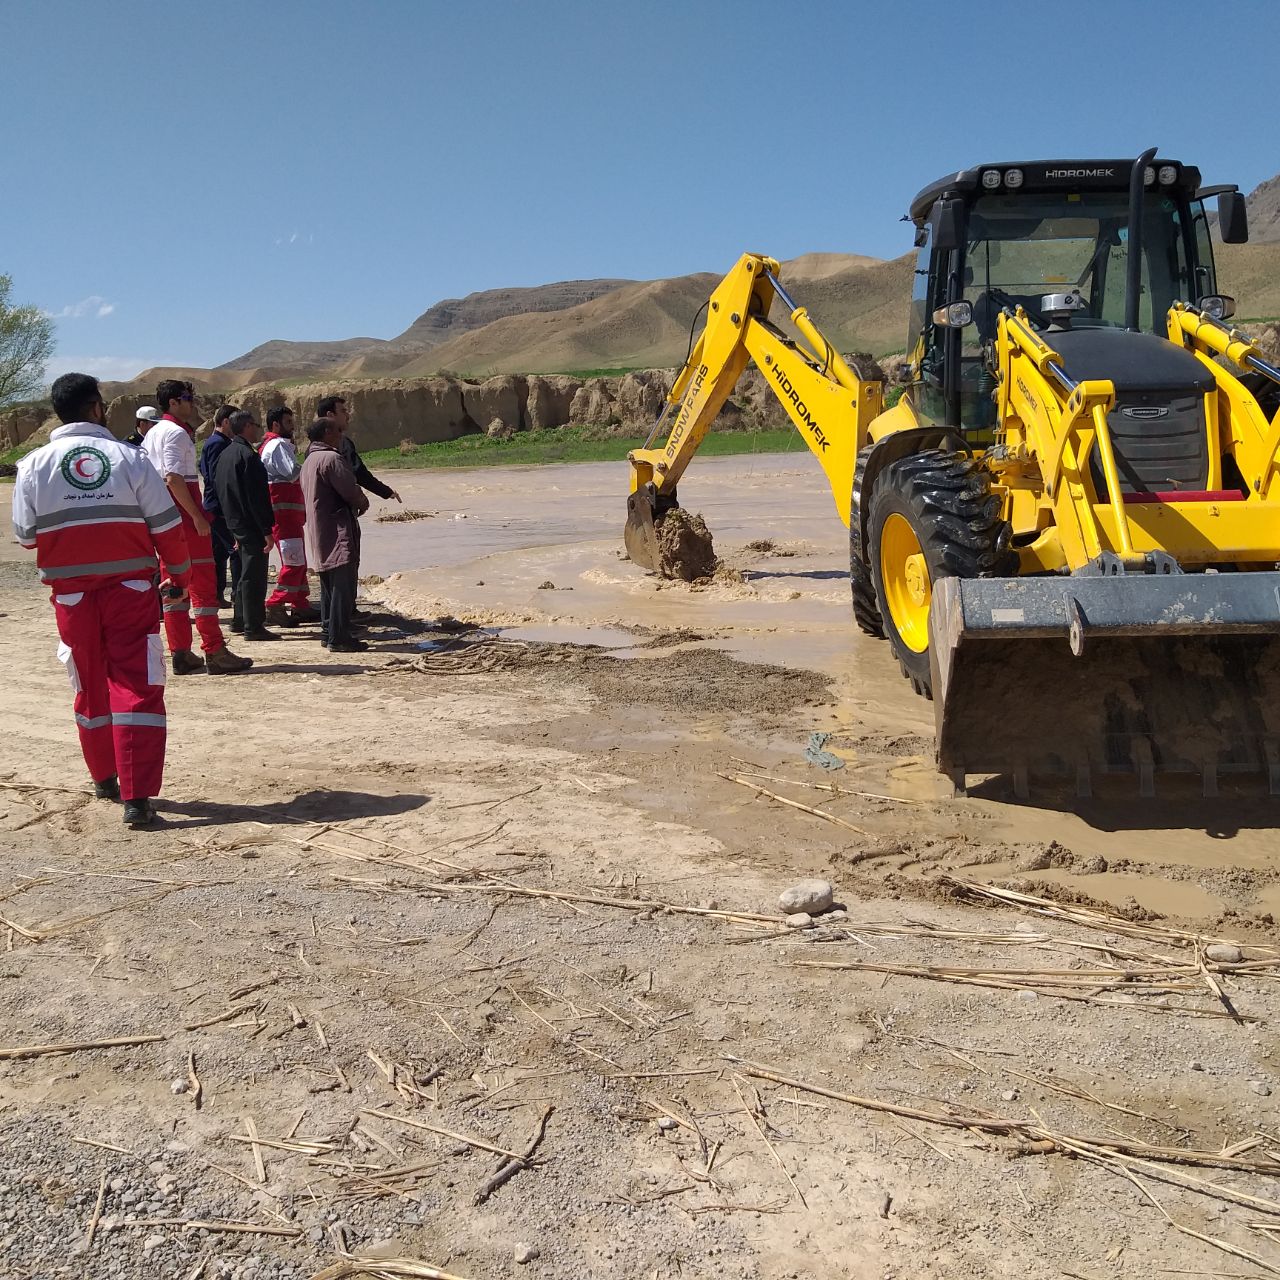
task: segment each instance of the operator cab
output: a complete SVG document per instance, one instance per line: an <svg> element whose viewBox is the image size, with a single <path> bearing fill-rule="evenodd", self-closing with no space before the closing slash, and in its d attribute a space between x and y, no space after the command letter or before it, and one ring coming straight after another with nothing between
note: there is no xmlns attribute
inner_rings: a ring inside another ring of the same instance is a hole
<svg viewBox="0 0 1280 1280"><path fill-rule="evenodd" d="M1206 197L1217 193L1223 238L1232 244L1247 239L1243 199L1235 186L1202 190L1197 168L1155 158L1142 166L1142 195L1135 215L1131 178L1136 184L1134 160L1029 162L978 166L943 178L921 191L910 206L919 254L915 275L908 340L912 404L920 420L959 428L973 446L990 442L995 424L995 374L990 357L1000 312L1022 307L1033 327L1071 363L1069 348L1089 331L1114 331L1117 344L1102 340L1122 368L1132 364L1120 350L1133 330L1166 338L1166 314L1175 300L1189 301L1225 319L1231 312L1231 300L1218 296ZM946 307L968 301L972 321L957 326L945 313ZM1129 247L1136 239L1140 261L1136 298L1132 295ZM1096 356L1098 341L1084 341Z"/></svg>

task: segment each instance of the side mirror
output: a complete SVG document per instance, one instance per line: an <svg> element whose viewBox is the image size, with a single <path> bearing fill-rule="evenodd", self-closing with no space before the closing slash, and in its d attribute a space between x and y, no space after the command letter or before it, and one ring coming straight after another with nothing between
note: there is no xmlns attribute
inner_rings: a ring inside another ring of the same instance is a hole
<svg viewBox="0 0 1280 1280"><path fill-rule="evenodd" d="M1218 198L1218 215L1222 241L1229 244L1239 244L1248 242L1248 232L1247 209L1244 196L1238 191L1227 191L1220 194Z"/></svg>
<svg viewBox="0 0 1280 1280"><path fill-rule="evenodd" d="M1221 322L1234 316L1236 308L1236 299L1227 295L1207 295L1199 299L1198 306L1205 315L1212 320Z"/></svg>
<svg viewBox="0 0 1280 1280"><path fill-rule="evenodd" d="M936 250L945 252L962 248L964 243L964 210L963 201L953 198L938 201L930 212L930 223L933 245Z"/></svg>
<svg viewBox="0 0 1280 1280"><path fill-rule="evenodd" d="M963 328L973 323L973 311L972 304L964 299L938 308L931 314L934 324L946 328Z"/></svg>

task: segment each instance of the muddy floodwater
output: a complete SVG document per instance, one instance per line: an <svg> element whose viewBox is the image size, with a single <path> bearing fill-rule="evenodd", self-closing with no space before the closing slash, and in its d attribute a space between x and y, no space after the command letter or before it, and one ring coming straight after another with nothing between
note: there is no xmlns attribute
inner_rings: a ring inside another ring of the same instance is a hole
<svg viewBox="0 0 1280 1280"><path fill-rule="evenodd" d="M748 661L820 671L832 678L833 703L797 726L797 752L811 727L851 736L866 744L843 774L904 799L946 801L952 788L933 768L933 705L911 694L886 644L860 635L852 623L847 572L847 532L822 474L807 454L698 459L679 488L682 505L705 516L725 570L707 586L663 581L627 561L622 550L627 475L624 463L409 473L396 478L406 506L435 514L403 525L366 522L364 572L382 576L379 595L424 616L448 613L485 625L510 638L600 645L613 656L652 664L652 673L637 669L637 680L663 679L662 657L692 647L715 647ZM1249 793L1202 804L1194 790L1171 782L1153 804L1122 791L1082 809L1070 796L1039 797L1031 805L1014 804L1001 787L980 788L955 811L967 827L977 816L984 838L1018 841L1061 840L1083 856L1176 865L1175 876L1228 873L1230 867L1269 877L1274 872L1276 804ZM1213 892L1158 876L1143 876L1129 872L1087 877L1088 893L1120 902L1131 897L1154 909L1213 908ZM1054 874L1067 887L1087 882L1064 868ZM654 644L654 637L675 633L671 645ZM376 503L374 516L395 507Z"/></svg>

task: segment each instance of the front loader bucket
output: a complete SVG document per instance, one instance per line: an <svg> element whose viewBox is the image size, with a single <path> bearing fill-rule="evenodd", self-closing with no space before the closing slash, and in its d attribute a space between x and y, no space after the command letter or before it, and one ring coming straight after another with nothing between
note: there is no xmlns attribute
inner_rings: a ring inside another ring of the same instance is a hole
<svg viewBox="0 0 1280 1280"><path fill-rule="evenodd" d="M654 573L661 572L661 558L654 523L654 501L650 488L644 487L629 495L627 502L627 516L624 531L624 545L628 556L633 562Z"/></svg>
<svg viewBox="0 0 1280 1280"><path fill-rule="evenodd" d="M934 583L930 615L930 640L939 768L963 790L968 775L1011 774L1016 794L1026 798L1033 777L1068 777L1081 795L1091 795L1094 776L1117 773L1136 775L1142 796L1153 796L1156 772L1200 774L1205 795L1217 795L1219 774L1265 773L1271 794L1280 796L1280 572L1047 577L1012 579L942 579Z"/></svg>

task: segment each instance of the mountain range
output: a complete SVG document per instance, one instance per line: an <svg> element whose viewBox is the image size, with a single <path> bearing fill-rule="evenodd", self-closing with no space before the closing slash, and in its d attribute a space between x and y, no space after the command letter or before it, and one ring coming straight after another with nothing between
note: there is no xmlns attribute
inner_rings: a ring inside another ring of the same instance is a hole
<svg viewBox="0 0 1280 1280"><path fill-rule="evenodd" d="M643 281L610 278L556 282L540 286L488 290L437 302L394 339L359 337L336 341L271 340L214 369L151 369L112 390L144 389L166 375L188 377L205 390L228 392L253 383L312 378L420 377L447 371L475 379L503 373L572 372L674 366L685 359L693 319L731 262L724 262L720 271ZM810 253L783 263L781 277L839 349L883 355L903 348L914 254L886 260L845 253ZM1220 289L1237 298L1240 321L1280 317L1280 178L1262 183L1248 198L1252 241L1247 245L1216 245Z"/></svg>

